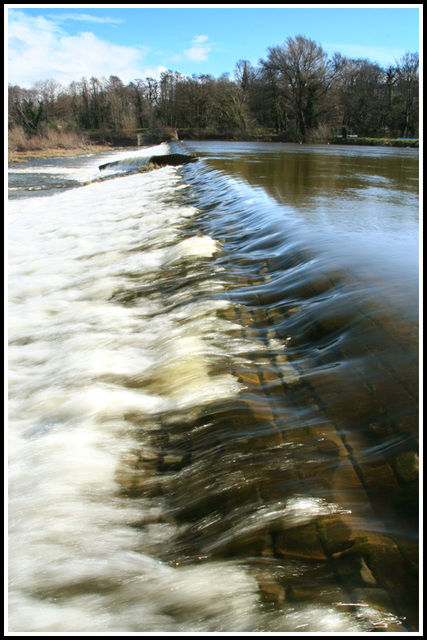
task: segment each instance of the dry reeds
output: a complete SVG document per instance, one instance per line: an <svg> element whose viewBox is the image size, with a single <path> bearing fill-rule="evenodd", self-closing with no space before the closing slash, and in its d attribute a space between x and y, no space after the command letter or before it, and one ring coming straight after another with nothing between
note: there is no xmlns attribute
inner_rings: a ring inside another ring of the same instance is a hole
<svg viewBox="0 0 427 640"><path fill-rule="evenodd" d="M40 151L52 149L73 149L86 148L88 141L83 135L73 132L65 132L61 130L53 129L48 129L33 135L27 135L21 126L16 126L9 130L8 139L8 152L23 152Z"/></svg>

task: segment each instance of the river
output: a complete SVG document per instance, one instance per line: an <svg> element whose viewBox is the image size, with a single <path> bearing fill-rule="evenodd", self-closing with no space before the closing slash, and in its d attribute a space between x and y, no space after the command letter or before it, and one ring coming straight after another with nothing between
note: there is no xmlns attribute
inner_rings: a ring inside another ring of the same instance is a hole
<svg viewBox="0 0 427 640"><path fill-rule="evenodd" d="M8 628L9 632L209 634L417 632L420 628L418 566L419 526L418 472L419 442L419 187L418 150L317 145L189 141L75 157L38 160L9 165L8 248ZM137 173L150 156L172 153L199 154L199 162ZM99 165L112 161L115 165L100 173Z"/></svg>

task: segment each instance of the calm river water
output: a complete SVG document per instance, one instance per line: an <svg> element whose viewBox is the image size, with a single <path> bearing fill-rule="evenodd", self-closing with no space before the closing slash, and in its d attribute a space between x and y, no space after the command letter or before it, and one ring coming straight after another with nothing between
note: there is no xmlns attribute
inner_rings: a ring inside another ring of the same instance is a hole
<svg viewBox="0 0 427 640"><path fill-rule="evenodd" d="M9 632L207 634L417 632L420 627L418 612L419 289L418 150L225 142L181 142L74 158L35 160L9 166L8 247L9 396L8 401L9 512L8 517ZM152 154L197 153L200 162L136 173ZM119 161L102 173L97 166L109 161Z"/></svg>

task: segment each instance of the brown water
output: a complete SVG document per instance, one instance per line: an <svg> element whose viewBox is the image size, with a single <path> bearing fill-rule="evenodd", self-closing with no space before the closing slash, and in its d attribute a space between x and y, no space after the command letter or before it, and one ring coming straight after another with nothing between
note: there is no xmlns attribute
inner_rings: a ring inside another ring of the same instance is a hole
<svg viewBox="0 0 427 640"><path fill-rule="evenodd" d="M287 144L210 142L206 143L185 143L187 147L208 159L210 166L217 168L254 187L260 194L266 193L283 207L282 215L289 224L293 221L317 249L321 248L357 268L371 266L371 277L385 273L418 291L419 207L418 191L419 181L418 150L371 147L347 147L328 145L297 145Z"/></svg>
<svg viewBox="0 0 427 640"><path fill-rule="evenodd" d="M10 341L11 591L11 629L29 631L192 632L409 632L418 630L418 460L419 438L418 369L418 155L414 150L377 149L241 143L185 143L171 144L173 152L199 152L201 162L74 188L50 196L15 199L10 207ZM31 167L24 184L40 179Z"/></svg>

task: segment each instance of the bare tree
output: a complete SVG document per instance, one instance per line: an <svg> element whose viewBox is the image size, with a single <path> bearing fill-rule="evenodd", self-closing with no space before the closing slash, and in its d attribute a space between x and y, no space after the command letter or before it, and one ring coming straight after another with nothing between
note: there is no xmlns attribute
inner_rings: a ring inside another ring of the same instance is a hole
<svg viewBox="0 0 427 640"><path fill-rule="evenodd" d="M261 61L262 65L276 73L281 90L285 100L291 107L295 115L298 131L304 136L307 130L315 126L318 113L316 109L320 100L329 89L333 78L326 54L320 45L313 41L300 35L293 38L288 38L284 45L268 48L268 56L266 61Z"/></svg>
<svg viewBox="0 0 427 640"><path fill-rule="evenodd" d="M359 135L380 135L384 129L388 99L387 75L378 64L365 59L348 59L343 69L340 88L340 101L343 108L343 122Z"/></svg>
<svg viewBox="0 0 427 640"><path fill-rule="evenodd" d="M33 86L33 90L39 102L43 103L44 113L45 120L50 120L54 118L56 114L56 105L57 99L62 89L61 84L52 79L36 82Z"/></svg>
<svg viewBox="0 0 427 640"><path fill-rule="evenodd" d="M406 52L397 63L396 72L397 70L397 85L403 100L404 108L404 124L402 132L403 137L408 136L410 131L414 131L416 127L414 125L413 116L417 115L418 106L419 82L419 54Z"/></svg>

